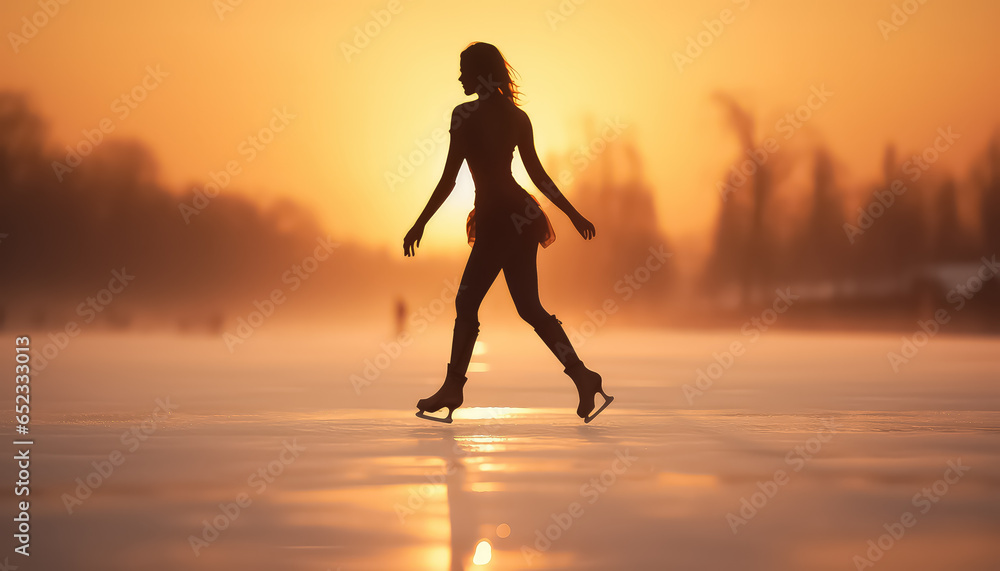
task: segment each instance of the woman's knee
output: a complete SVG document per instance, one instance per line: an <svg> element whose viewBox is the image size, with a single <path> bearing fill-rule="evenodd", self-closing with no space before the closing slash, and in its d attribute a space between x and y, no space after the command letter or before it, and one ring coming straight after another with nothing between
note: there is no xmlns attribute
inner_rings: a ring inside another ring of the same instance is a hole
<svg viewBox="0 0 1000 571"><path fill-rule="evenodd" d="M532 304L517 304L516 307L518 314L523 320L534 327L537 327L543 323L550 315L548 314L540 303L534 303Z"/></svg>
<svg viewBox="0 0 1000 571"><path fill-rule="evenodd" d="M463 321L478 321L478 310L482 300L468 294L460 290L455 299L456 316Z"/></svg>

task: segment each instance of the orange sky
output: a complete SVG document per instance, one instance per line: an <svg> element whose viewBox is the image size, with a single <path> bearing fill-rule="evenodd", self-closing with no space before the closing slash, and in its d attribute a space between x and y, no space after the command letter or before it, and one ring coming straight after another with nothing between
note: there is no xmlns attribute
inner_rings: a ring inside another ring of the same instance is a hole
<svg viewBox="0 0 1000 571"><path fill-rule="evenodd" d="M0 7L0 29L8 40L0 50L0 88L30 91L59 142L74 143L106 117L115 123L114 137L134 136L148 143L160 160L164 183L179 190L236 160L243 166L232 187L258 196L290 195L311 206L336 235L396 248L433 188L444 162L445 146L437 145L406 180L391 191L384 174L397 168L399 155L418 150L415 140L430 138L454 105L465 100L458 82L458 53L473 39L496 43L519 72L540 155L570 151L587 141L581 121L620 118L646 158L661 217L672 237L701 231L713 220L718 201L715 185L739 149L711 95L720 88L736 94L759 114L761 134L772 133L780 116L806 102L812 86L824 86L835 94L788 144L806 146L825 139L856 181L875 176L882 148L888 140L904 141L909 149L931 145L937 128L952 125L963 137L941 164L964 171L1000 121L1000 84L996 72L1000 43L994 27L1000 19L1000 2L930 0L885 40L877 24L905 2L871 1L746 0L613 2L589 0L553 26L551 13L574 2L523 0L502 3L398 0L399 12L347 62L342 45L391 2L245 1L220 17L216 8L226 0L70 1L25 43L12 38L40 8L36 0L6 0ZM465 180L427 230L436 250L461 249L464 218L473 200ZM718 37L680 73L671 55L726 9L733 11ZM148 65L170 74L124 120L111 108L116 99L143 80ZM276 107L297 116L250 162L238 145L269 123ZM517 177L532 191L523 171Z"/></svg>

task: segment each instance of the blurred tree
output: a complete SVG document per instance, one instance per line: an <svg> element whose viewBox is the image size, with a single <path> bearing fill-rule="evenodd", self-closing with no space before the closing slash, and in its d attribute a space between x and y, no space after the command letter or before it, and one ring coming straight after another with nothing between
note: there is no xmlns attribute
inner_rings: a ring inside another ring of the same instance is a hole
<svg viewBox="0 0 1000 571"><path fill-rule="evenodd" d="M833 159L827 149L821 147L815 151L813 170L813 187L810 209L797 239L793 245L793 275L810 281L827 280L846 277L850 269L850 244L845 238L843 227L845 221L843 201L841 194L836 185Z"/></svg>
<svg viewBox="0 0 1000 571"><path fill-rule="evenodd" d="M317 236L325 236L315 218L302 207L284 200L265 208L228 187L187 224L179 210L180 203L192 203L194 193L175 194L160 186L157 162L147 146L135 141L111 139L102 142L60 181L51 166L55 160L64 160L65 151L47 151L44 123L22 94L0 92L0 232L8 234L0 250L0 287L11 299L81 300L107 283L110 271L124 267L137 278L128 295L135 303L230 303L236 293L258 293L262 287L278 286L282 273L313 251Z"/></svg>
<svg viewBox="0 0 1000 571"><path fill-rule="evenodd" d="M973 260L977 258L973 237L961 223L958 205L958 197L957 186L954 180L949 177L941 186L936 196L934 212L935 222L934 228L933 261L943 263Z"/></svg>
<svg viewBox="0 0 1000 571"><path fill-rule="evenodd" d="M1000 130L992 138L987 148L986 157L987 170L986 179L983 185L982 194L981 216L984 246L987 255L1000 254Z"/></svg>

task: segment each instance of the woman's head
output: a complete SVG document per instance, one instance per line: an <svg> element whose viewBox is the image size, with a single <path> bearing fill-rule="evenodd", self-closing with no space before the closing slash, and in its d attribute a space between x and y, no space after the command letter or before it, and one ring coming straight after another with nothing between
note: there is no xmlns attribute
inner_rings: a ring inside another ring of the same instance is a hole
<svg viewBox="0 0 1000 571"><path fill-rule="evenodd" d="M491 44L480 42L473 42L461 53L460 62L461 74L459 78L467 95L477 93L488 95L498 92L517 105L520 93L513 79L517 74L498 49Z"/></svg>

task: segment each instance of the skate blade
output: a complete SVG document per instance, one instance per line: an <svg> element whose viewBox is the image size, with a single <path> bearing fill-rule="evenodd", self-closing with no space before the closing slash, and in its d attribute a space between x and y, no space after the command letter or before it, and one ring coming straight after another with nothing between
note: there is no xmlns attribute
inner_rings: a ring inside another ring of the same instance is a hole
<svg viewBox="0 0 1000 571"><path fill-rule="evenodd" d="M451 414L444 418L439 418L428 415L423 411L421 410L416 413L417 417L428 420L442 423L446 423L451 424L453 421Z"/></svg>
<svg viewBox="0 0 1000 571"><path fill-rule="evenodd" d="M611 396L607 396L604 403L597 411L585 418L585 423L589 423L595 418L611 404L615 397Z"/></svg>

